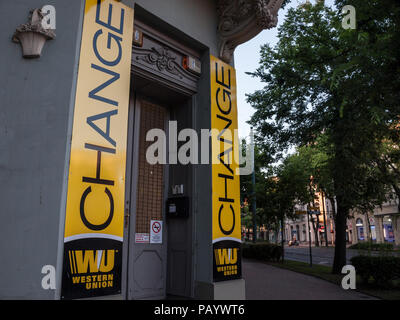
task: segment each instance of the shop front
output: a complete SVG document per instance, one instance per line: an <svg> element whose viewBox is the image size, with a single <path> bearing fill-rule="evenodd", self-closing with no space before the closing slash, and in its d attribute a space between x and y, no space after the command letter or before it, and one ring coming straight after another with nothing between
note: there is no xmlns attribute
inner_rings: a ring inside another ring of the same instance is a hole
<svg viewBox="0 0 400 320"><path fill-rule="evenodd" d="M365 234L363 220L361 218L357 218L356 222L357 238L358 241L364 241L365 239Z"/></svg>
<svg viewBox="0 0 400 320"><path fill-rule="evenodd" d="M393 221L393 217L390 215L385 215L382 220L383 224L382 223L383 233L383 238L384 242L387 242L394 243L395 239L392 221Z"/></svg>
<svg viewBox="0 0 400 320"><path fill-rule="evenodd" d="M69 2L55 0L51 3L57 14L56 37L44 44L40 57L28 59L21 55L21 45L8 41L13 29L25 21L29 10L47 5L45 0L24 0L15 8L11 2L0 2L0 12L8 26L0 30L0 40L8 44L0 55L7 62L8 92L2 92L3 110L1 120L11 134L4 137L4 146L10 151L6 165L11 188L3 191L3 197L19 201L9 201L6 209L14 214L14 218L1 227L2 243L12 243L2 249L5 261L0 278L0 298L71 299L106 297L117 299L164 299L170 297L213 299L245 299L245 293L241 267L241 236L239 179L237 135L237 88L233 57L235 47L253 37L263 29L273 27L282 1L189 1L185 0L153 1L76 0ZM43 266L52 267L55 284L48 287L41 284ZM228 25L234 16L238 24ZM20 182L29 178L30 185ZM3 12L14 12L6 17Z"/></svg>

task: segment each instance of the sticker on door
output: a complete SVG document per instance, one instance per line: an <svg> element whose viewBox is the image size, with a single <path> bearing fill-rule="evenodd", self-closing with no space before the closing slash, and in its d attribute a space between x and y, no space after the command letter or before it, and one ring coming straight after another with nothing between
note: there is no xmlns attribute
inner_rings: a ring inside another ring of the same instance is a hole
<svg viewBox="0 0 400 320"><path fill-rule="evenodd" d="M153 244L162 244L162 221L160 220L151 220L150 223L150 243Z"/></svg>

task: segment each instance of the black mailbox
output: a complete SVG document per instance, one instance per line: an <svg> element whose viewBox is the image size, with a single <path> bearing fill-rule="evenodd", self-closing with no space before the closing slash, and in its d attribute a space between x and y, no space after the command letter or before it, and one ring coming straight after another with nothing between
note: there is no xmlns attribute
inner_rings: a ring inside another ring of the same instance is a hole
<svg viewBox="0 0 400 320"><path fill-rule="evenodd" d="M166 206L166 214L168 218L188 218L189 214L189 197L185 197L181 196L183 197L172 197L167 199Z"/></svg>

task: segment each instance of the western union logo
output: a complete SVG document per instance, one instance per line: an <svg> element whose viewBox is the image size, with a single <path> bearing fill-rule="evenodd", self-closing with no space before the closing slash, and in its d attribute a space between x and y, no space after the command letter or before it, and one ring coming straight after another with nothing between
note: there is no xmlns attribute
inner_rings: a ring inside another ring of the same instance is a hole
<svg viewBox="0 0 400 320"><path fill-rule="evenodd" d="M239 274L238 273L238 268L237 264L238 260L238 248L224 248L222 249L214 249L214 252L216 264L217 268L216 269L217 271L225 276L230 276Z"/></svg>
<svg viewBox="0 0 400 320"><path fill-rule="evenodd" d="M218 266L223 265L230 265L235 264L237 263L238 253L238 248L225 248L221 249L214 249L215 258L217 267Z"/></svg>
<svg viewBox="0 0 400 320"><path fill-rule="evenodd" d="M116 250L68 250L70 268L72 276L72 283L75 285L83 285L88 290L113 287L114 276L112 273L104 274L113 270L114 267L115 255ZM100 272L103 274L92 274ZM92 275L82 275L90 273Z"/></svg>
<svg viewBox="0 0 400 320"><path fill-rule="evenodd" d="M109 272L114 269L115 251L117 250L69 250L68 252L69 256L70 268L72 274L77 274L96 273L100 272L104 273Z"/></svg>

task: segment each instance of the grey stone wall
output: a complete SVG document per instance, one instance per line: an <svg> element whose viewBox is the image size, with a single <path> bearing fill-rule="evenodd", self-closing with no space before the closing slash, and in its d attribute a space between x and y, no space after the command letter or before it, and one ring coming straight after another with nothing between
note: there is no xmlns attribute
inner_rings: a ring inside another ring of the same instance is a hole
<svg viewBox="0 0 400 320"><path fill-rule="evenodd" d="M217 0L196 0L192 1L186 0L137 0L135 3L146 10L173 27L183 32L187 35L210 49L210 54L217 56L218 52L217 26L218 22L216 7Z"/></svg>
<svg viewBox="0 0 400 320"><path fill-rule="evenodd" d="M59 243L60 215L60 205L62 201L67 148L70 140L69 129L69 121L73 105L78 47L80 43L80 32L83 9L83 0L14 0L12 1L0 1L0 172L0 243L1 260L0 281L0 299L52 299L55 295L55 290L43 290L41 286L42 277L41 270L44 265L56 266ZM56 39L46 42L41 58L29 60L22 58L22 51L20 45L11 41L15 29L21 24L26 23L30 9L41 8L46 4L53 5L56 9Z"/></svg>

